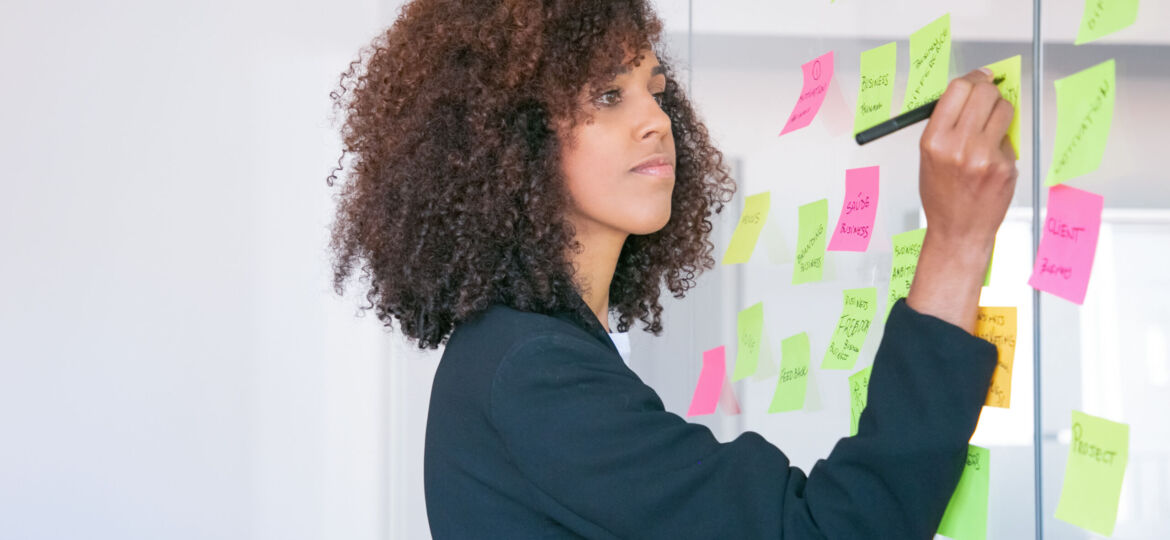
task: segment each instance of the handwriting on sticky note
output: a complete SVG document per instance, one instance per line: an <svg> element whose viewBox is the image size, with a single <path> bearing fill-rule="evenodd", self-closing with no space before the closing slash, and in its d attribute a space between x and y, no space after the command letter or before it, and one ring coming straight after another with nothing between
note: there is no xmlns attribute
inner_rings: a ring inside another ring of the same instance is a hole
<svg viewBox="0 0 1170 540"><path fill-rule="evenodd" d="M826 234L828 207L828 199L823 199L801 206L798 211L799 223L797 249L794 265L792 284L797 284L822 280L823 273L824 257L826 242Z"/></svg>
<svg viewBox="0 0 1170 540"><path fill-rule="evenodd" d="M841 214L827 249L831 251L865 251L869 245L876 216L879 191L879 166L846 169L846 189Z"/></svg>
<svg viewBox="0 0 1170 540"><path fill-rule="evenodd" d="M1053 186L1072 178L1092 172L1098 168L1102 160L1113 117L1115 89L1115 62L1111 59L1072 75L1055 81L1057 104L1057 126L1054 142L1053 158L1045 182L1047 186Z"/></svg>
<svg viewBox="0 0 1170 540"><path fill-rule="evenodd" d="M985 540L987 535L987 524L990 476L990 454L989 449L969 444L963 473L949 502L939 526L938 533L955 540Z"/></svg>
<svg viewBox="0 0 1170 540"><path fill-rule="evenodd" d="M1083 304L1095 255L1103 208L1103 196L1063 185L1050 187L1043 233L1038 250L1032 275L1028 283L1036 289L1043 290L1078 304Z"/></svg>
<svg viewBox="0 0 1170 540"><path fill-rule="evenodd" d="M857 133L889 119L894 88L896 67L897 47L896 41L862 52L860 56L860 82L855 119L854 132Z"/></svg>
<svg viewBox="0 0 1170 540"><path fill-rule="evenodd" d="M1090 42L1132 25L1136 21L1138 10L1138 0L1085 0L1085 5L1078 33L1074 45L1079 45Z"/></svg>
<svg viewBox="0 0 1170 540"><path fill-rule="evenodd" d="M925 237L926 228L919 229L898 234L892 237L893 249L893 254L887 301L885 309L886 319L896 300L907 297L912 284L923 242Z"/></svg>
<svg viewBox="0 0 1170 540"><path fill-rule="evenodd" d="M946 14L913 33L910 37L910 67L902 111L908 111L938 98L946 88L948 81L951 45L950 22L949 14Z"/></svg>
<svg viewBox="0 0 1170 540"><path fill-rule="evenodd" d="M869 366L849 376L848 380L850 393L850 417L851 421L850 428L850 436L857 434L858 430L860 417L867 404L869 380L873 366Z"/></svg>
<svg viewBox="0 0 1170 540"><path fill-rule="evenodd" d="M1011 385L1017 334L1017 309L1013 307L988 307L980 306L978 314L974 334L997 347L998 359L985 404L991 406L1006 408L1010 407Z"/></svg>
<svg viewBox="0 0 1170 540"><path fill-rule="evenodd" d="M994 77L1003 79L998 85L1001 96L1013 106L1013 118L1007 133L1010 142L1017 157L1019 156L1020 122L1021 57L1017 55L986 66L992 72Z"/></svg>
<svg viewBox="0 0 1170 540"><path fill-rule="evenodd" d="M1073 410L1072 415L1072 438L1063 483L1055 517L1064 521L1105 536L1111 536L1115 525L1122 483L1128 462L1129 426Z"/></svg>
<svg viewBox="0 0 1170 540"><path fill-rule="evenodd" d="M877 311L877 295L876 288L868 288L850 289L843 291L844 300L842 312L821 365L821 369L853 369Z"/></svg>
<svg viewBox="0 0 1170 540"><path fill-rule="evenodd" d="M780 372L768 412L771 413L800 410L804 407L810 363L810 347L807 333L802 332L785 339L781 342L782 355Z"/></svg>
<svg viewBox="0 0 1170 540"><path fill-rule="evenodd" d="M759 302L739 312L737 318L737 326L738 346L736 356L736 364L731 381L738 381L755 373L758 365L763 328L763 303Z"/></svg>
<svg viewBox="0 0 1170 540"><path fill-rule="evenodd" d="M720 400L720 396L726 374L725 369L725 346L720 346L703 352L702 361L702 366L699 378L687 416L692 416L710 414L714 412Z"/></svg>
<svg viewBox="0 0 1170 540"><path fill-rule="evenodd" d="M745 199L744 210L734 231L730 242L722 260L723 265L746 263L751 257L768 215L770 206L770 192L764 192L749 196Z"/></svg>
<svg viewBox="0 0 1170 540"><path fill-rule="evenodd" d="M810 124L824 101L834 72L834 52L830 51L802 65L803 79L803 85L801 93L780 135L802 128Z"/></svg>

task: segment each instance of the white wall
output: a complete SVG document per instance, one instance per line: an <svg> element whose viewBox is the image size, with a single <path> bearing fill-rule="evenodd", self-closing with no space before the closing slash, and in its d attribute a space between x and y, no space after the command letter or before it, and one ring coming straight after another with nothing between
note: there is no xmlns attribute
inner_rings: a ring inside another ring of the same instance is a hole
<svg viewBox="0 0 1170 540"><path fill-rule="evenodd" d="M250 539L387 538L389 529L388 339L373 317L355 318L356 300L333 295L325 246L332 205L324 179L337 157L336 131L329 123L329 92L349 60L393 14L395 3L370 0L335 2L5 2L0 5L0 161L3 165L0 219L0 538L246 538Z"/></svg>

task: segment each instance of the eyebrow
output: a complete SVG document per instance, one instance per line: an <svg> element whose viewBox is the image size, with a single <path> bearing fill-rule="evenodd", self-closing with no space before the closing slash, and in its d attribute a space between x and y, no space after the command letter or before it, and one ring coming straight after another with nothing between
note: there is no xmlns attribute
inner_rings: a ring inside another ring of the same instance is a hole
<svg viewBox="0 0 1170 540"><path fill-rule="evenodd" d="M651 73L651 77L661 74L665 75L665 67L660 64L653 67ZM622 67L619 72L622 74L627 74L631 72L632 68L628 65Z"/></svg>

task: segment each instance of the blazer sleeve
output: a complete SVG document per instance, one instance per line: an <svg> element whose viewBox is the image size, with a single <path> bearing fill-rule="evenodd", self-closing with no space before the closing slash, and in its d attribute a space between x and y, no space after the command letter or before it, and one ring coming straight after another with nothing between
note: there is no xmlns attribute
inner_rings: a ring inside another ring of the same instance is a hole
<svg viewBox="0 0 1170 540"><path fill-rule="evenodd" d="M709 430L666 411L655 393L621 364L605 357L600 344L563 333L544 333L525 340L506 355L496 372L491 391L491 419L515 465L530 482L538 509L581 535L593 538L932 538L960 475L969 437L973 431L996 363L996 347L940 319L919 314L900 301L893 307L871 374L867 407L860 417L858 435L840 440L826 459L818 461L807 477L781 451L752 431L724 444L717 441Z"/></svg>

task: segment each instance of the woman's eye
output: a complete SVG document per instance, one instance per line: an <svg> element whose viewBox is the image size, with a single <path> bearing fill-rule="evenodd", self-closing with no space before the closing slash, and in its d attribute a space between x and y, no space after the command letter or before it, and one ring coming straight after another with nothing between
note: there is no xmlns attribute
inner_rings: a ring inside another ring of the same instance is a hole
<svg viewBox="0 0 1170 540"><path fill-rule="evenodd" d="M653 94L653 96L660 108L663 107L664 103L665 96L665 92L660 92Z"/></svg>
<svg viewBox="0 0 1170 540"><path fill-rule="evenodd" d="M610 90L602 94L596 99L596 103L606 106L616 105L620 100L620 89L613 89L615 90Z"/></svg>

